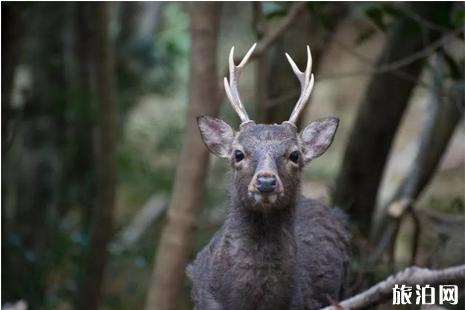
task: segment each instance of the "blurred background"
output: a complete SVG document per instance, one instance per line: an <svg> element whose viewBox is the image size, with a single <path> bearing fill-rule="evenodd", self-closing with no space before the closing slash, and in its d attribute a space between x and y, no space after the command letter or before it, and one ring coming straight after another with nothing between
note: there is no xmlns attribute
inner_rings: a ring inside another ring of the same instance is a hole
<svg viewBox="0 0 465 310"><path fill-rule="evenodd" d="M355 294L396 271L410 265L438 268L465 263L465 211L464 204L465 168L464 95L464 7L462 2L400 3L243 2L239 3L115 2L18 3L2 2L2 116L2 308L14 305L37 309L190 309L189 286L184 276L184 267L208 241L224 220L228 184L227 163L209 156L199 137L194 117L201 114L219 116L237 129L240 121L225 98L221 79L227 75L227 57L234 44L238 61L255 41L259 44L243 74L239 90L250 116L258 122L277 123L287 120L299 94L300 88L283 53L288 52L302 69L306 61L305 45L311 45L316 85L299 126L321 117L336 116L342 120L331 150L304 170L303 193L345 210L349 215L352 234L353 258L350 294ZM167 295L171 306L157 304L160 294Z"/></svg>

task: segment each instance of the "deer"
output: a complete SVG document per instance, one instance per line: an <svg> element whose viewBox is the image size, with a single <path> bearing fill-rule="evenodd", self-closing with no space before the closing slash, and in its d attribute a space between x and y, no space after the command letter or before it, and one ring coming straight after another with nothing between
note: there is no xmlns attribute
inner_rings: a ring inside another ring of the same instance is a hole
<svg viewBox="0 0 465 310"><path fill-rule="evenodd" d="M234 46L229 53L229 81L225 76L224 83L226 95L241 120L239 130L235 131L224 121L208 116L199 116L197 120L202 140L211 153L228 161L231 168L230 197L225 221L209 242L197 255L194 261L187 268L187 274L192 283L192 296L196 310L249 310L316 309L342 299L346 290L350 260L349 242L350 238L346 216L339 209L327 207L317 200L306 198L301 193L301 179L304 166L323 154L332 143L339 121L336 117L329 117L313 121L299 132L296 123L311 93L314 83L314 76L311 72L312 60L308 45L306 70L302 72L286 52L286 56L301 85L300 96L288 120L280 124L257 124L249 118L238 93L238 80L256 45L255 43L236 67L234 60Z"/></svg>

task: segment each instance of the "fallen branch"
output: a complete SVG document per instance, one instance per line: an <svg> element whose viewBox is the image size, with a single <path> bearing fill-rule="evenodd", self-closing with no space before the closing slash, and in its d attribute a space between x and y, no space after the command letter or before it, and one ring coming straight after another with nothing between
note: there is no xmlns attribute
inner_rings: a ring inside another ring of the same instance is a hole
<svg viewBox="0 0 465 310"><path fill-rule="evenodd" d="M442 284L463 284L465 281L465 265L461 265L439 270L431 270L426 268L410 267L390 277L367 290L348 299L331 306L326 307L321 310L359 309L362 308L370 308L392 298L392 289L396 284L401 285L403 284L411 286L417 285L424 285L428 284L432 286Z"/></svg>
<svg viewBox="0 0 465 310"><path fill-rule="evenodd" d="M127 248L136 242L148 228L163 212L167 208L168 204L167 198L164 195L156 194L151 196L136 215L127 226L119 233L111 244L110 248L113 250L122 250Z"/></svg>

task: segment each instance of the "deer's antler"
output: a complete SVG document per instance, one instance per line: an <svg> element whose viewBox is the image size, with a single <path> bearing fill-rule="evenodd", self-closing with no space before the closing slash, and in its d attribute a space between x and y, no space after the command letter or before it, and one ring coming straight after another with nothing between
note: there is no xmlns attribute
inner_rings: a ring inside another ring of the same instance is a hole
<svg viewBox="0 0 465 310"><path fill-rule="evenodd" d="M300 83L301 87L301 91L300 96L292 112L288 122L295 125L298 118L304 108L307 101L311 93L314 83L314 77L311 73L312 63L312 59L310 49L307 44L307 63L305 71L301 72L295 63L290 56L286 52L286 56L292 68Z"/></svg>
<svg viewBox="0 0 465 310"><path fill-rule="evenodd" d="M238 90L238 82L240 74L243 68L249 59L253 52L256 46L256 42L249 50L242 60L238 66L235 65L234 60L234 45L231 49L229 56L229 68L230 74L229 83L226 77L224 79L224 84L226 93L230 101L232 106L236 112L239 116L242 122L241 126L248 122L252 122L249 117L241 101Z"/></svg>

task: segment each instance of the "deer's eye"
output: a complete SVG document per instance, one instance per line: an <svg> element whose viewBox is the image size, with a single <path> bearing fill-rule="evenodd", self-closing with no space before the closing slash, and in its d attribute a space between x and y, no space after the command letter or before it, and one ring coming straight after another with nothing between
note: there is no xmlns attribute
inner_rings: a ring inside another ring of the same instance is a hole
<svg viewBox="0 0 465 310"><path fill-rule="evenodd" d="M292 162L297 163L298 163L299 159L299 152L297 151L292 152L289 156L289 158Z"/></svg>
<svg viewBox="0 0 465 310"><path fill-rule="evenodd" d="M238 162L239 162L243 160L244 158L244 154L243 152L239 150L235 150L234 153L234 157L237 163Z"/></svg>

